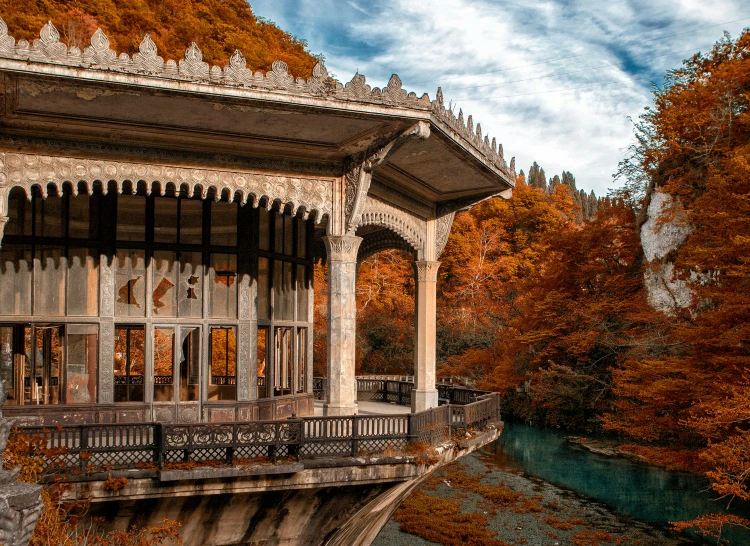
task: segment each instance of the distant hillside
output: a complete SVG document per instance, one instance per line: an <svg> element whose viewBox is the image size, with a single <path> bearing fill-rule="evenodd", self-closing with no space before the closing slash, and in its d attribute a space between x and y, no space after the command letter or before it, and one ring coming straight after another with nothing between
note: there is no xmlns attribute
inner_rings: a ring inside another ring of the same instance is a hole
<svg viewBox="0 0 750 546"><path fill-rule="evenodd" d="M287 63L290 73L297 77L309 77L317 60L307 49L307 43L285 32L272 23L257 17L246 0L103 0L0 0L0 15L9 26L9 34L17 39L38 40L40 28L49 20L57 27L64 42L81 48L87 45L92 34L99 26L107 34L114 50L131 54L137 51L144 34L148 33L157 45L159 54L166 59L178 60L184 57L185 50L194 40L201 48L205 61L211 64L225 64L235 49L240 49L247 60L249 69L268 71L273 60L281 60Z"/></svg>

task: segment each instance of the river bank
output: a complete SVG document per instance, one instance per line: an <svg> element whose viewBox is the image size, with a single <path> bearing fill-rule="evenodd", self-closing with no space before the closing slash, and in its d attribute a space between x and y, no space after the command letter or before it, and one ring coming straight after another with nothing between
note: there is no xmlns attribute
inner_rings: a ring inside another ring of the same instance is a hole
<svg viewBox="0 0 750 546"><path fill-rule="evenodd" d="M690 538L676 535L654 525L617 513L608 506L526 474L520 469L499 468L492 454L479 452L466 457L435 474L396 513L373 542L373 546L424 546L433 544L498 546L502 545L579 546L637 545L642 546L675 546L696 544ZM402 525L426 538L400 531ZM451 503L459 503L459 513L451 513Z"/></svg>

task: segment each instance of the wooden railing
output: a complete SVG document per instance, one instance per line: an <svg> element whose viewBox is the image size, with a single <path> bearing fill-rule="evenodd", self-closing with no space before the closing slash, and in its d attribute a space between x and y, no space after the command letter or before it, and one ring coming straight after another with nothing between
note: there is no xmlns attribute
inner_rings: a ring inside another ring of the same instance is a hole
<svg viewBox="0 0 750 546"><path fill-rule="evenodd" d="M414 387L413 381L406 381L385 379L379 376L361 376L356 378L358 398L372 401L393 403L407 406L411 405L411 393ZM463 405L475 402L490 392L470 389L464 387L446 384L437 384L439 404L458 404ZM324 399L327 387L327 377L313 377L313 392L316 399Z"/></svg>
<svg viewBox="0 0 750 546"><path fill-rule="evenodd" d="M500 419L499 394L492 393L481 396L477 401L464 405L445 405L415 414L399 415L365 415L334 417L322 417L237 423L172 424L153 423L125 424L69 425L55 428L19 427L19 431L38 440L38 444L48 448L59 448L54 452L49 452L45 461L48 472L93 472L119 468L140 468L146 470L185 468L179 463L220 463L239 464L249 461L276 460L287 457L304 459L357 456L376 453L383 454L404 452L410 443L420 443L421 447L432 446L450 439L463 430L481 429Z"/></svg>

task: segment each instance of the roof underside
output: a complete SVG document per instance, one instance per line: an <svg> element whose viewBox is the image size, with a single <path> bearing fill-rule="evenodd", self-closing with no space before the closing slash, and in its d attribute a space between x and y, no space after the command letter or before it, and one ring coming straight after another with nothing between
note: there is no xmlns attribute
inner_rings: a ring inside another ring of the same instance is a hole
<svg viewBox="0 0 750 546"><path fill-rule="evenodd" d="M252 83L227 85L227 75L216 82L216 70L207 79L183 76L182 65L171 74L145 74L121 68L127 64L120 55L117 67L106 70L69 62L33 62L33 47L20 43L11 50L0 51L0 70L5 74L2 84L6 100L5 112L0 113L0 130L3 134L85 141L186 152L185 161L204 162L206 154L251 158L282 159L314 165L317 170L340 176L346 158L367 150L372 150L423 120L430 124L429 139L409 139L374 173L377 180L428 203L502 192L514 186L513 162L509 168L498 150L469 121L465 123L443 107L441 95L436 101L405 94L393 77L388 88L371 90L359 75L344 87L339 84L329 94L312 90L314 77L323 77L320 73L306 82L300 80L275 88L267 82L284 80L278 75L256 76Z"/></svg>

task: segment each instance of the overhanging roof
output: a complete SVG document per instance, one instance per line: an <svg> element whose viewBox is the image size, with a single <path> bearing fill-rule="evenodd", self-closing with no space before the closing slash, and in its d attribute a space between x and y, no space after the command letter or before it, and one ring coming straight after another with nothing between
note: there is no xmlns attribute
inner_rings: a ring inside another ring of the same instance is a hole
<svg viewBox="0 0 750 546"><path fill-rule="evenodd" d="M284 63L277 61L266 75L248 70L240 52L235 52L227 67L208 67L194 43L179 63L160 58L152 41L146 36L134 57L109 50L109 41L99 29L91 39L91 45L82 51L63 45L55 28L48 22L32 45L9 37L5 23L0 20L0 63L7 106L0 116L0 132L9 135L79 140L116 145L185 151L185 161L206 164L207 154L287 160L285 169L296 164L313 165L317 171L340 175L346 158L379 145L422 120L430 124L429 139L411 139L396 151L373 173L376 179L428 203L487 196L512 189L515 179L514 160L509 166L503 158L502 148L483 136L478 124L475 131L470 115L466 122L444 107L440 89L435 100L403 91L400 79L394 75L384 89L371 88L359 73L345 86L330 79L320 63L308 80L291 78Z"/></svg>

